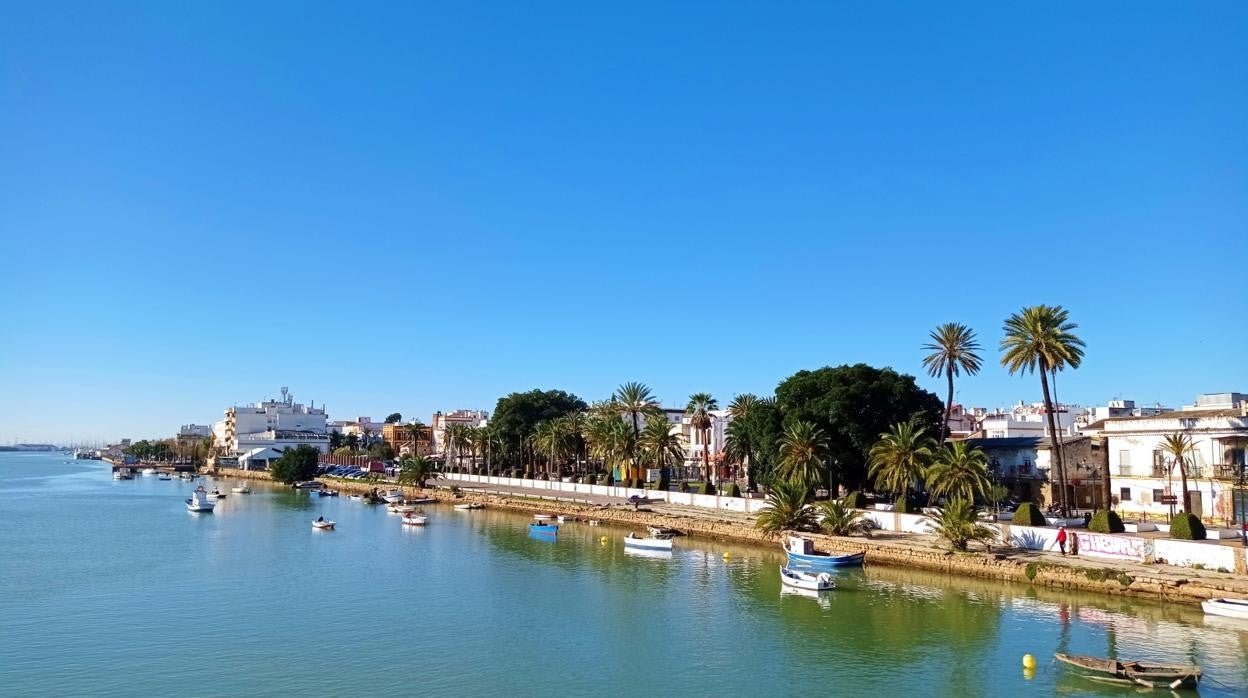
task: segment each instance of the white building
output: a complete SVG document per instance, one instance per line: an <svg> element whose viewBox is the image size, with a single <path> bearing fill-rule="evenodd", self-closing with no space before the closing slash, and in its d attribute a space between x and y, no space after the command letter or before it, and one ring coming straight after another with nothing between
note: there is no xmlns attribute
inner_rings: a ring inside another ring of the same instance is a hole
<svg viewBox="0 0 1248 698"><path fill-rule="evenodd" d="M473 410L459 409L448 413L436 412L430 421L433 452L444 455L445 449L445 432L447 427L455 424L476 427L484 426L488 419L488 412L481 410Z"/></svg>
<svg viewBox="0 0 1248 698"><path fill-rule="evenodd" d="M1045 437L1049 435L1047 416L1043 403L1034 403L1027 405L1020 402L1008 411L1000 411L984 415L981 420L979 430L985 438ZM1077 432L1077 421L1086 411L1082 407L1070 405L1058 404L1054 408L1054 419L1059 435L1070 436Z"/></svg>
<svg viewBox="0 0 1248 698"><path fill-rule="evenodd" d="M1194 447L1187 472L1193 513L1220 521L1243 520L1243 506L1234 506L1234 488L1244 468L1248 436L1248 395L1240 393L1199 395L1195 405L1157 415L1111 419L1104 422L1100 434L1105 439L1114 494L1119 498L1121 511L1128 513L1144 512L1152 516L1168 515L1171 507L1160 500L1167 495L1179 497L1175 511L1182 507L1181 478L1172 458L1162 451L1162 441L1166 435L1180 433L1190 436Z"/></svg>
<svg viewBox="0 0 1248 698"><path fill-rule="evenodd" d="M329 441L325 409L295 403L287 388L283 387L281 399L227 408L223 419L214 424L212 430L217 445L226 457L236 457L258 448L273 448L280 451L301 445L309 445L323 452L328 452Z"/></svg>
<svg viewBox="0 0 1248 698"><path fill-rule="evenodd" d="M213 432L211 425L200 425L190 424L181 426L178 434L178 438L183 439L200 439L209 437Z"/></svg>
<svg viewBox="0 0 1248 698"><path fill-rule="evenodd" d="M1102 420L1129 417L1151 416L1172 411L1174 408L1164 407L1159 404L1152 406L1136 406L1135 401L1118 399L1109 401L1106 406L1094 406L1079 420L1081 424L1093 424Z"/></svg>

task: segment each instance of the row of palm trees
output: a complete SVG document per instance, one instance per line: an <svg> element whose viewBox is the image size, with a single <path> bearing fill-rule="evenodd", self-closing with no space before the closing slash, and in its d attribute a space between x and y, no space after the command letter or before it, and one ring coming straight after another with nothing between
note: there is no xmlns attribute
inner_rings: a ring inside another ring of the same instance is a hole
<svg viewBox="0 0 1248 698"><path fill-rule="evenodd" d="M942 444L926 433L926 429L915 418L895 425L872 446L869 453L869 473L875 480L877 489L896 494L902 501L916 483L926 483L931 501L944 497L972 502L978 497L988 497L991 489L987 459L982 450L969 446L965 441L955 441Z"/></svg>

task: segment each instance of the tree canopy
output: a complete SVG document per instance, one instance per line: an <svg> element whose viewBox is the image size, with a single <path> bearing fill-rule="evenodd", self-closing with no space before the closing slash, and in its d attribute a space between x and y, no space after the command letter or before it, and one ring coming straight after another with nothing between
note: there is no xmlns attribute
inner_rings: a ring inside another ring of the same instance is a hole
<svg viewBox="0 0 1248 698"><path fill-rule="evenodd" d="M395 424L401 421L402 417L400 413L396 412L387 416L384 421L385 424Z"/></svg>
<svg viewBox="0 0 1248 698"><path fill-rule="evenodd" d="M316 474L319 456L319 452L313 446L301 445L287 451L271 465L270 470L271 477L275 480L288 484L313 478Z"/></svg>
<svg viewBox="0 0 1248 698"><path fill-rule="evenodd" d="M519 449L526 446L538 423L554 420L569 414L586 410L587 404L575 395L561 390L545 390L535 389L524 393L512 393L499 399L490 422L492 430L498 438L499 453L494 454L518 463Z"/></svg>
<svg viewBox="0 0 1248 698"><path fill-rule="evenodd" d="M833 484L842 483L859 489L866 480L869 449L892 424L908 421L912 416L930 432L936 432L943 406L935 394L918 387L913 376L898 373L890 368L879 369L865 364L857 364L800 371L780 383L776 390L776 403L783 416L786 427L799 421L811 422L826 434L828 442L827 452Z"/></svg>

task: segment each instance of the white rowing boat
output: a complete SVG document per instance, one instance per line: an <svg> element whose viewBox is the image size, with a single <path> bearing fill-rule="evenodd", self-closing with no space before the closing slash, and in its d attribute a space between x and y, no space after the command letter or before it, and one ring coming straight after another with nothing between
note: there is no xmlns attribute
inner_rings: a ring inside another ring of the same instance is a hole
<svg viewBox="0 0 1248 698"><path fill-rule="evenodd" d="M1248 620L1248 600L1225 598L1209 599L1201 603L1202 608L1206 614L1239 619L1244 620Z"/></svg>
<svg viewBox="0 0 1248 698"><path fill-rule="evenodd" d="M782 565L780 569L781 580L783 584L808 591L824 591L834 589L835 583L832 575L826 572L814 573L801 571L786 567Z"/></svg>

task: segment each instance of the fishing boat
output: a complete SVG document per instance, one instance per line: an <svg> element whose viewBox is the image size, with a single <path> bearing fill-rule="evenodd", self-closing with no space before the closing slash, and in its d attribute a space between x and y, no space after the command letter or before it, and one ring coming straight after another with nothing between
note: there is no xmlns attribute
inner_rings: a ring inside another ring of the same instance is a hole
<svg viewBox="0 0 1248 698"><path fill-rule="evenodd" d="M248 484L242 484L233 487L231 492L238 494L251 494L251 489Z"/></svg>
<svg viewBox="0 0 1248 698"><path fill-rule="evenodd" d="M600 521L598 520L589 520L588 523L589 526L598 526L600 525Z"/></svg>
<svg viewBox="0 0 1248 698"><path fill-rule="evenodd" d="M408 513L403 516L401 520L403 525L418 526L422 526L426 524L428 519L427 515L412 513Z"/></svg>
<svg viewBox="0 0 1248 698"><path fill-rule="evenodd" d="M1201 603L1202 608L1206 614L1239 619L1244 620L1248 620L1248 600L1225 598L1209 599Z"/></svg>
<svg viewBox="0 0 1248 698"><path fill-rule="evenodd" d="M347 497L351 500L356 501L360 501L364 499L364 496L359 494L352 494Z"/></svg>
<svg viewBox="0 0 1248 698"><path fill-rule="evenodd" d="M312 525L315 530L333 530L336 524L337 523L331 520L326 520L322 518L318 518L317 520L313 521Z"/></svg>
<svg viewBox="0 0 1248 698"><path fill-rule="evenodd" d="M455 505L454 508L461 511L474 510L486 508L484 504L477 502L470 502L472 503L467 503Z"/></svg>
<svg viewBox="0 0 1248 698"><path fill-rule="evenodd" d="M529 531L533 533L539 533L554 534L558 532L559 527L557 524L541 523L536 522L528 524Z"/></svg>
<svg viewBox="0 0 1248 698"><path fill-rule="evenodd" d="M210 498L223 499L226 497L226 494L220 492L218 488L214 488L208 495Z"/></svg>
<svg viewBox="0 0 1248 698"><path fill-rule="evenodd" d="M576 521L576 517L569 515L558 515L556 518L557 522L561 524L569 522Z"/></svg>
<svg viewBox="0 0 1248 698"><path fill-rule="evenodd" d="M171 475L167 473L162 473L158 476L158 480L163 481L171 481L172 479Z"/></svg>
<svg viewBox="0 0 1248 698"><path fill-rule="evenodd" d="M635 547L631 547L626 545L623 550L625 554L631 557L642 557L646 558L671 560L674 553L670 550L660 550Z"/></svg>
<svg viewBox="0 0 1248 698"><path fill-rule="evenodd" d="M812 573L789 568L782 565L780 569L781 580L783 584L796 588L814 591L827 591L835 588L835 583L832 575L826 572Z"/></svg>
<svg viewBox="0 0 1248 698"><path fill-rule="evenodd" d="M782 545L787 554L791 564L823 568L862 565L865 557L865 552L839 555L815 550L813 541L799 536L791 536Z"/></svg>
<svg viewBox="0 0 1248 698"><path fill-rule="evenodd" d="M324 487L323 483L313 480L305 481L297 482L292 486L296 489L320 489Z"/></svg>
<svg viewBox="0 0 1248 698"><path fill-rule="evenodd" d="M625 547L631 547L648 549L653 550L664 550L669 551L673 549L673 542L670 536L653 536L644 538L636 535L635 533L630 533L624 540Z"/></svg>
<svg viewBox="0 0 1248 698"><path fill-rule="evenodd" d="M130 469L122 467L124 468L119 468L113 471L113 480L124 480L133 479Z"/></svg>
<svg viewBox="0 0 1248 698"><path fill-rule="evenodd" d="M314 490L315 494L320 497L335 497L339 496L339 491L335 490L326 489Z"/></svg>
<svg viewBox="0 0 1248 698"><path fill-rule="evenodd" d="M1055 659L1081 670L1086 678L1101 681L1154 688L1196 688L1202 675L1200 667L1192 665L1167 665L1136 661L1123 661L1094 657L1055 653Z"/></svg>
<svg viewBox="0 0 1248 698"><path fill-rule="evenodd" d="M404 498L404 494L398 489L392 489L387 492L380 495L382 499L388 503L395 503L402 502Z"/></svg>
<svg viewBox="0 0 1248 698"><path fill-rule="evenodd" d="M405 514L413 512L417 509L415 506L396 504L387 505L387 511L391 513Z"/></svg>
<svg viewBox="0 0 1248 698"><path fill-rule="evenodd" d="M193 492L190 498L185 500L188 511L195 512L212 512L215 507L215 498L210 497L203 486L199 486Z"/></svg>

